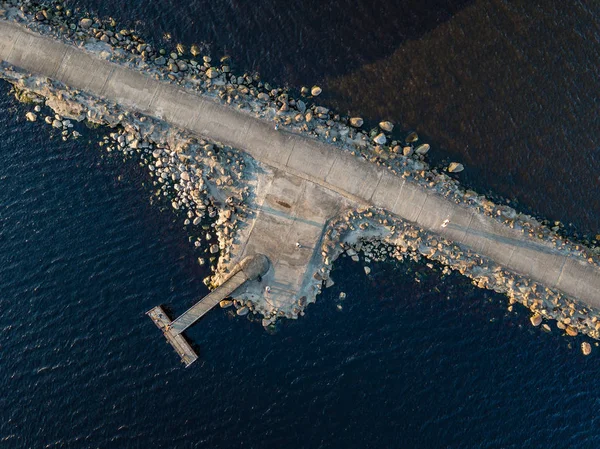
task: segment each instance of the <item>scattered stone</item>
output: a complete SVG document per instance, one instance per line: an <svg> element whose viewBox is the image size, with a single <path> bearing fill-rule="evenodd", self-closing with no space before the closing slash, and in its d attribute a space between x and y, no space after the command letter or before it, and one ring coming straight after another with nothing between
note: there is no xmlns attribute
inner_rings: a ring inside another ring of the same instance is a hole
<svg viewBox="0 0 600 449"><path fill-rule="evenodd" d="M362 126L363 126L364 121L363 120L361 117L354 117L350 118L349 122L352 127L359 128Z"/></svg>
<svg viewBox="0 0 600 449"><path fill-rule="evenodd" d="M238 316L244 316L248 314L249 312L249 310L247 306L243 306L236 311L236 312Z"/></svg>
<svg viewBox="0 0 600 449"><path fill-rule="evenodd" d="M201 51L200 52L200 47L196 44L192 44L191 48L190 49L190 53L195 57L199 56Z"/></svg>
<svg viewBox="0 0 600 449"><path fill-rule="evenodd" d="M393 130L394 126L391 122L387 121L383 121L379 123L380 130L381 129L386 132L391 133Z"/></svg>
<svg viewBox="0 0 600 449"><path fill-rule="evenodd" d="M52 122L52 127L59 129L62 129L63 125L61 121L56 119L55 118Z"/></svg>
<svg viewBox="0 0 600 449"><path fill-rule="evenodd" d="M417 133L416 132L412 132L406 137L405 142L408 143L413 143L417 141L418 141L419 137Z"/></svg>
<svg viewBox="0 0 600 449"><path fill-rule="evenodd" d="M587 342L583 342L582 344L581 342L581 350L583 354L583 355L587 356L590 354L591 354L592 349L591 345Z"/></svg>
<svg viewBox="0 0 600 449"><path fill-rule="evenodd" d="M344 292L340 292L339 297L339 299L344 300L347 296L348 295Z"/></svg>
<svg viewBox="0 0 600 449"><path fill-rule="evenodd" d="M536 314L532 316L531 315L530 320L532 325L536 327L539 326L542 322L542 316L538 315L540 314Z"/></svg>
<svg viewBox="0 0 600 449"><path fill-rule="evenodd" d="M379 145L385 145L387 141L385 134L381 133L380 133L373 138L374 143L378 144Z"/></svg>
<svg viewBox="0 0 600 449"><path fill-rule="evenodd" d="M548 333L552 332L551 331L551 329L549 325L545 323L543 324L542 325L542 330Z"/></svg>
<svg viewBox="0 0 600 449"><path fill-rule="evenodd" d="M574 337L578 335L578 330L574 327L569 325L569 326L566 327L566 331L567 335Z"/></svg>
<svg viewBox="0 0 600 449"><path fill-rule="evenodd" d="M448 167L448 171L451 173L458 173L463 171L464 169L464 167L461 163L451 162Z"/></svg>
<svg viewBox="0 0 600 449"><path fill-rule="evenodd" d="M365 266L364 269L365 274L368 275L371 273L371 268L367 266Z"/></svg>
<svg viewBox="0 0 600 449"><path fill-rule="evenodd" d="M219 76L218 70L214 68L210 67L206 72L206 74L209 79L213 79Z"/></svg>
<svg viewBox="0 0 600 449"><path fill-rule="evenodd" d="M91 19L87 18L84 18L80 20L79 25L81 28L86 30L90 28L93 24L93 22Z"/></svg>
<svg viewBox="0 0 600 449"><path fill-rule="evenodd" d="M211 244L209 251L211 254L215 254L219 252L219 245L217 244L213 244L212 246Z"/></svg>
<svg viewBox="0 0 600 449"><path fill-rule="evenodd" d="M415 149L415 152L420 155L425 155L430 149L430 145L428 144L422 144Z"/></svg>
<svg viewBox="0 0 600 449"><path fill-rule="evenodd" d="M37 119L37 115L32 112L27 112L25 116L27 120L31 122L35 122Z"/></svg>
<svg viewBox="0 0 600 449"><path fill-rule="evenodd" d="M311 89L311 95L315 97L321 94L322 93L322 89L318 86L313 86Z"/></svg>

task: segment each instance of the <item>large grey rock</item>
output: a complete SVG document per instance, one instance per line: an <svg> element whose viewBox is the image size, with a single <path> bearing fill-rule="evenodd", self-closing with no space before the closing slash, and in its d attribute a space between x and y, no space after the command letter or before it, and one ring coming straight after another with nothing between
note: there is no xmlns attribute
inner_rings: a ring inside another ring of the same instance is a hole
<svg viewBox="0 0 600 449"><path fill-rule="evenodd" d="M463 171L464 170L464 166L462 164L454 162L453 162L449 164L448 171L451 173L458 173Z"/></svg>
<svg viewBox="0 0 600 449"><path fill-rule="evenodd" d="M387 141L387 140L386 136L382 133L381 133L376 136L373 139L374 142L379 145L385 145Z"/></svg>
<svg viewBox="0 0 600 449"><path fill-rule="evenodd" d="M387 121L383 121L379 123L379 128L388 133L393 131L394 126L391 122Z"/></svg>
<svg viewBox="0 0 600 449"><path fill-rule="evenodd" d="M353 117L351 118L350 118L349 122L352 127L358 128L362 126L364 122L364 120L360 117Z"/></svg>
<svg viewBox="0 0 600 449"><path fill-rule="evenodd" d="M92 19L86 18L84 18L80 20L79 25L82 29L90 29L93 24L93 23Z"/></svg>

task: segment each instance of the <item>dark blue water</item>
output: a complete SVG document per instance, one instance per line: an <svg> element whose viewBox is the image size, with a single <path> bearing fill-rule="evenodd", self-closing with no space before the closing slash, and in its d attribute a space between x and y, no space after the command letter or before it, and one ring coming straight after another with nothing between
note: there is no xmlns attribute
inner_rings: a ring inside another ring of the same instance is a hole
<svg viewBox="0 0 600 449"><path fill-rule="evenodd" d="M47 127L23 121L26 109L7 96L7 84L0 85L0 381L0 448L22 448L337 447L451 448L596 447L600 441L598 426L600 358L581 356L578 339L569 339L530 328L526 312L506 313L506 298L477 289L459 276L444 277L420 264L377 264L368 278L360 265L341 259L333 274L337 285L326 291L298 322L287 322L277 335L268 335L260 325L216 309L188 333L199 346L202 359L186 371L144 312L157 304L168 303L179 313L207 291L200 280L205 276L178 218L163 204L152 202L143 172L134 163L107 156L96 144L103 131L79 129L85 137L65 143ZM241 2L181 2L159 21L152 14L164 14L169 2L142 3L128 2L121 9L111 2L88 3L142 20L138 27L162 34L161 27L190 36L194 22L199 38L247 54L241 66L260 53L276 76L289 74L275 67L279 36L254 23L261 17L273 24L282 16L282 26L311 35L303 6L292 6L289 13L269 13L268 3L257 3L254 9ZM567 205L551 192L552 172L532 174L540 187L525 206L540 212L546 202L552 210L575 209L574 216L585 230L600 218L578 195ZM420 41L478 2L455 6L442 2L437 13L420 11L384 31L411 22L415 27L389 39ZM354 26L392 13L387 8L362 7L344 8L345 17L354 17ZM334 13L328 13L333 25L330 47L341 49L347 41ZM388 53L328 72L338 77L392 53ZM239 39L246 26L265 44L262 50ZM573 175L575 154L559 163ZM365 45L371 41L367 30L378 30L363 23ZM536 120L526 128L532 137L540 125ZM490 149L490 161L503 158L497 149ZM427 130L430 135L443 134L442 125ZM471 137L468 129L453 136L458 140ZM580 184L591 185L595 178L580 176ZM314 37L307 52L315 51L320 40ZM518 179L508 189L526 189ZM588 129L589 140L597 138L597 129ZM337 300L340 291L349 292L346 301ZM485 183L487 177L475 175L473 182ZM248 16L245 22L234 11L242 11ZM597 20L581 14L580 22Z"/></svg>

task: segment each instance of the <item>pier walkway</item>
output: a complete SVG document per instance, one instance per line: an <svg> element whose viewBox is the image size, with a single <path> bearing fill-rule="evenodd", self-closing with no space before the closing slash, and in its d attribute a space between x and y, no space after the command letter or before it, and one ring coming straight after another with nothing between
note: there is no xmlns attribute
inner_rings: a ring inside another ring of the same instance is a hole
<svg viewBox="0 0 600 449"><path fill-rule="evenodd" d="M198 358L197 354L181 334L225 298L230 297L233 292L248 281L253 281L267 273L270 265L267 257L261 254L244 258L239 264L238 263L221 285L199 301L176 319L171 321L161 306L157 306L146 313L162 331L168 341L180 356L186 367L192 364Z"/></svg>
<svg viewBox="0 0 600 449"><path fill-rule="evenodd" d="M559 252L548 242L531 238L484 215L456 204L383 168L361 160L350 154L306 136L282 130L275 130L272 124L201 95L149 77L136 71L101 59L79 48L37 35L17 25L0 20L0 59L29 72L60 81L67 85L147 115L159 118L199 136L226 144L246 152L261 163L280 173L298 187L316 186L313 190L339 198L339 202L380 207L426 230L437 233L515 272L563 292L591 306L600 307L600 271L597 267ZM279 278L279 267L306 266L310 262L312 254L278 252L269 238L269 209L258 217L264 225L260 228L263 235L250 235L252 250L277 258L270 261L274 268L270 274L274 283L280 282L288 291L301 289L301 276ZM308 197L298 199L298 192L288 189L278 191L277 204L296 204L294 211L289 211L287 225L282 221L277 231L291 236L300 224L308 225L302 214L310 215L310 208L301 207ZM323 205L315 222L321 224L336 214L339 207ZM439 225L447 219L453 224L443 228ZM318 204L316 197L311 197L310 204Z"/></svg>

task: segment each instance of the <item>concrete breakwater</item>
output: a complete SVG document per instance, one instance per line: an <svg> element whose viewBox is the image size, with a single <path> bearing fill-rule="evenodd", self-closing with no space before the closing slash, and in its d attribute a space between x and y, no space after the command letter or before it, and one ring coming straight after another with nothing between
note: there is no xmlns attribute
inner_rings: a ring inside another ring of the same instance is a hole
<svg viewBox="0 0 600 449"><path fill-rule="evenodd" d="M281 103L279 90L270 96L261 91L243 109L220 104L207 92L202 95L146 76L130 67L104 61L115 52L97 44L106 40L86 37L87 48L78 48L31 33L18 26L0 20L0 52L4 75L20 88L41 94L62 116L124 126L128 136L122 150L144 153L155 172L160 160L162 184L178 186L174 207L191 209L206 201L201 195L209 195L226 208L213 211L223 226L236 214L235 226L224 226L220 236L220 256L214 283L240 258L259 252L268 255L273 267L261 283L250 284L234 296L265 316L263 324L269 325L279 316L296 317L328 281L328 272L344 243L355 244L362 238L383 240L403 254L410 253L435 259L474 278L478 285L504 292L533 309L538 317L555 318L573 335L577 329L598 338L596 307L600 306L600 277L595 253L584 247L567 243L546 228L504 206L497 206L463 190L445 174L429 170L419 158L411 158L413 150L426 151L426 147L387 145L384 129L370 139L367 134L352 131L352 123L343 128L326 109L290 100ZM231 87L224 69L211 72L207 68L201 81L205 90ZM242 94L251 88L236 79L236 90ZM285 105L294 112L272 110L277 102ZM276 130L271 120L276 120L282 127ZM175 80L166 78L187 87L178 76ZM304 119L288 121L300 113ZM307 129L318 138L306 137ZM339 219L348 227L342 232ZM196 221L195 211L187 220ZM323 127L314 117L325 120Z"/></svg>

